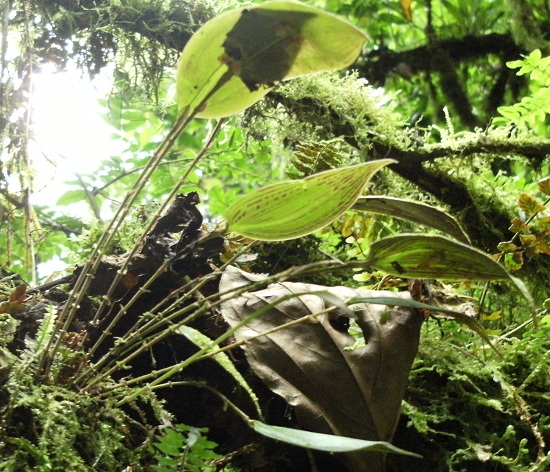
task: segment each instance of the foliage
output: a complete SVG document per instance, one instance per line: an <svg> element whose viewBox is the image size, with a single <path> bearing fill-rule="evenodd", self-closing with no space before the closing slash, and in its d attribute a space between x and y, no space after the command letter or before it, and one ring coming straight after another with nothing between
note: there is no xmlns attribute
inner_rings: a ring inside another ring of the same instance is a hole
<svg viewBox="0 0 550 472"><path fill-rule="evenodd" d="M549 196L548 178L539 181L538 186L542 194L546 196L545 202L541 202L537 199L526 193L522 193L518 199L518 207L522 212L522 216L515 217L511 222L510 231L514 232L514 236L509 241L499 244L498 248L501 252L506 267L512 271L519 270L523 265L526 258L532 258L540 254L550 255L549 239L549 217L547 214L547 207L550 202Z"/></svg>
<svg viewBox="0 0 550 472"><path fill-rule="evenodd" d="M152 467L157 472L181 471L183 470L191 472L213 472L218 470L214 462L222 457L212 450L217 446L214 442L208 440L204 434L208 432L208 428L198 428L192 427L182 424L177 424L172 427L165 429L164 434L156 436L157 441L152 445L156 450L155 457L160 464Z"/></svg>
<svg viewBox="0 0 550 472"><path fill-rule="evenodd" d="M495 120L495 124L512 124L519 128L527 128L532 130L537 134L543 136L547 136L548 132L546 124L546 117L550 110L550 57L542 57L541 49L536 49L523 59L509 62L508 61L507 66L513 69L518 69L517 76L529 75L530 79L530 93L519 102L510 106L499 107L498 111L504 117Z"/></svg>
<svg viewBox="0 0 550 472"><path fill-rule="evenodd" d="M312 175L303 179L276 183L253 192L238 200L226 210L225 216L229 230L251 238L262 240L283 240L292 239L309 234L321 229L334 221L354 204L368 182L379 169L391 163L391 160L380 160L349 167L331 170Z"/></svg>
<svg viewBox="0 0 550 472"><path fill-rule="evenodd" d="M547 397L548 379L542 372L548 365L547 345L548 341L548 327L527 329L519 339L511 333L502 337L507 342L500 346L506 361L495 359L472 337L445 321L441 329L434 323L428 325L422 339L419 354L411 371L410 386L405 398L404 409L409 428L418 433L419 450L429 449L425 466L443 470L510 470L525 471L544 470L548 465L543 439L548 436L548 401ZM484 428L488 423L492 428ZM442 343L441 335L446 342Z"/></svg>
<svg viewBox="0 0 550 472"><path fill-rule="evenodd" d="M0 470L7 471L31 468L38 471L59 470L89 471L98 468L105 470L118 470L132 463L136 464L146 459L139 448L141 432L132 426L131 415L114 406L108 401L80 394L73 389L59 383L52 385L35 381L34 371L38 357L45 347L49 339L47 335L51 330L52 314L44 318L37 341L29 345L19 358L13 358L9 364L9 376L0 384L0 396L2 400L2 422L3 428L2 463ZM73 355L63 361L64 367L77 360Z"/></svg>

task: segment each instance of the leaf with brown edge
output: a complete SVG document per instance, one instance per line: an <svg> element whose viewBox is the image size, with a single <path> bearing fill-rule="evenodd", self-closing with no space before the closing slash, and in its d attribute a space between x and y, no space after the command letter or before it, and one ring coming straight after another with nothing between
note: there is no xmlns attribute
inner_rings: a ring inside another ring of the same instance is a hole
<svg viewBox="0 0 550 472"><path fill-rule="evenodd" d="M514 217L511 221L512 224L509 228L510 231L516 233L529 230L529 226L521 219L518 217Z"/></svg>
<svg viewBox="0 0 550 472"><path fill-rule="evenodd" d="M546 195L550 196L550 179L548 176L547 178L541 179L538 183L538 187L540 191Z"/></svg>
<svg viewBox="0 0 550 472"><path fill-rule="evenodd" d="M11 315L19 313L25 308L25 302L27 286L26 284L18 285L10 295L8 301L0 303L0 313L7 313Z"/></svg>
<svg viewBox="0 0 550 472"><path fill-rule="evenodd" d="M229 230L250 238L269 241L286 240L303 236L318 230L331 223L352 206L368 182L379 169L395 161L389 159L382 159L361 164L314 174L303 179L276 183L251 192L233 203L227 210L225 216Z"/></svg>
<svg viewBox="0 0 550 472"><path fill-rule="evenodd" d="M542 212L547 208L536 199L528 194L522 193L518 199L518 204L519 208L530 216L540 212Z"/></svg>

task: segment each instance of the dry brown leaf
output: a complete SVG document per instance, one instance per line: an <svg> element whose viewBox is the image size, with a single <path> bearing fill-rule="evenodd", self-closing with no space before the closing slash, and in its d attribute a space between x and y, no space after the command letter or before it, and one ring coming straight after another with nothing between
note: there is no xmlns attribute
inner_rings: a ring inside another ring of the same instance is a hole
<svg viewBox="0 0 550 472"><path fill-rule="evenodd" d="M411 9L412 0L400 0L400 2L404 15L407 20L408 21L412 21L412 7Z"/></svg>
<svg viewBox="0 0 550 472"><path fill-rule="evenodd" d="M295 407L298 420L304 429L369 440L391 441L399 417L400 407L410 369L417 351L422 315L418 312L407 308L368 304L357 304L357 320L367 345L346 351L357 339L331 322L343 313L327 315L258 337L262 333L270 331L285 323L319 312L329 305L319 296L310 293L283 301L236 332L236 340L247 340L245 350L249 364L259 377L274 391ZM344 287L326 287L310 284L285 282L273 284L262 290L227 299L222 304L222 316L233 327L257 310L285 296L315 291L325 291L346 301L354 297L390 296L411 299L409 294L384 291L355 290ZM384 456L377 453L353 453L345 457L351 471L364 471L366 462L371 472L384 470ZM220 290L224 291L265 279L262 275L250 274L229 266L221 278Z"/></svg>

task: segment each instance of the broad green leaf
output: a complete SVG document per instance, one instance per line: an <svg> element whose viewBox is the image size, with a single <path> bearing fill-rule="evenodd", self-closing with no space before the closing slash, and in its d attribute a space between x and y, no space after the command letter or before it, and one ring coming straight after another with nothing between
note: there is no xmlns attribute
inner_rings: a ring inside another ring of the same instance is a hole
<svg viewBox="0 0 550 472"><path fill-rule="evenodd" d="M395 161L389 159L382 159L344 168L321 172L300 180L280 182L258 189L239 199L228 208L225 217L230 230L247 237L262 240L285 240L300 237L313 232L329 224L352 206L372 176L381 168Z"/></svg>
<svg viewBox="0 0 550 472"><path fill-rule="evenodd" d="M353 25L335 16L310 6L296 2L274 1L226 12L208 21L195 33L186 46L181 56L177 74L177 99L179 107L187 114L205 118L218 118L232 115L247 108L267 94L277 82L316 72L345 68L355 61L367 36Z"/></svg>
<svg viewBox="0 0 550 472"><path fill-rule="evenodd" d="M259 416L262 417L262 413L257 396L241 374L236 368L228 356L223 352L218 352L211 357L236 380L246 391L254 404ZM199 331L189 326L180 326L176 332L184 336L200 348L212 346L210 350L214 352L219 347L215 345L211 339Z"/></svg>
<svg viewBox="0 0 550 472"><path fill-rule="evenodd" d="M258 421L252 420L251 425L255 431L267 437L301 447L329 452L346 453L360 451L367 451L387 453L394 453L421 458L422 456L399 448L385 441L370 441L347 437L306 431L283 427L270 425Z"/></svg>
<svg viewBox="0 0 550 472"><path fill-rule="evenodd" d="M65 206L73 203L85 201L86 199L86 194L84 190L79 189L75 190L70 190L61 195L57 201L56 204L61 206Z"/></svg>
<svg viewBox="0 0 550 472"><path fill-rule="evenodd" d="M464 279L481 280L510 279L508 272L498 263L486 254L472 247L441 236L429 235L404 234L396 236L387 237L373 243L370 248L366 263L375 268L396 275L411 278L431 278L451 280L460 280Z"/></svg>
<svg viewBox="0 0 550 472"><path fill-rule="evenodd" d="M391 197L369 196L360 197L354 205L354 209L383 214L404 219L439 230L451 236L464 243L469 243L469 239L456 220L446 213L434 207L421 203Z"/></svg>

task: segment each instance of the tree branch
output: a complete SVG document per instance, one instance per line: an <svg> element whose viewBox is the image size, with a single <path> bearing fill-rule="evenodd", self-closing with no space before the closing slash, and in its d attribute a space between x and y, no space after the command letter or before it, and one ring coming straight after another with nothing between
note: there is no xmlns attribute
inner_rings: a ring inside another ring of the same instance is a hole
<svg viewBox="0 0 550 472"><path fill-rule="evenodd" d="M50 0L37 3L40 15L37 20L43 22L42 29L37 25L35 42L37 53L47 61L63 65L68 57L76 54L66 52L66 43L71 40L92 73L98 72L102 67L112 60L112 56L120 42L121 31L151 40L164 47L171 50L181 51L193 33L215 13L206 2L185 0L167 3L147 0L128 0L120 2L114 2L110 0ZM79 48L73 41L75 36L83 39L84 45Z"/></svg>
<svg viewBox="0 0 550 472"><path fill-rule="evenodd" d="M400 165L410 165L415 166L441 158L465 157L478 154L495 155L512 155L524 157L530 160L534 166L539 165L550 153L550 139L528 139L520 138L496 139L484 134L472 134L472 138L458 139L451 144L436 144L406 149L391 148L382 142L376 143L377 153L381 155L389 155L399 161Z"/></svg>
<svg viewBox="0 0 550 472"><path fill-rule="evenodd" d="M414 145L408 148L398 148L386 139L383 134L376 132L376 122L365 122L363 129L359 130L337 110L310 97L294 100L275 91L268 96L285 107L298 120L311 120L313 125L325 129L327 135L341 137L351 146L364 152L366 160L385 158L393 158L398 162L388 167L393 171L450 207L451 211L458 216L475 245L489 251L494 251L498 243L508 239L511 216L504 209L500 201L467 186L467 182L463 182L432 168L427 168L425 164L443 158L462 158L473 155L499 156L512 155L526 157L537 166L550 154L550 140L531 140L516 138L498 138L483 134L465 133L462 138L451 136L453 142L428 145L424 144ZM364 136L371 129L369 147L357 140L357 136ZM329 118L330 124L324 123L320 117ZM309 110L306 115L304 110Z"/></svg>
<svg viewBox="0 0 550 472"><path fill-rule="evenodd" d="M433 59L435 54L442 54L452 62L457 63L491 55L499 56L505 61L519 58L523 51L515 43L511 35L505 34L491 33L483 36L467 35L461 38L454 38L435 41L428 45L420 46L410 50L398 52L382 47L370 51L361 58L356 68L362 76L368 79L370 83L377 85L383 85L389 74L401 71L409 78L421 72L431 72L433 68Z"/></svg>

